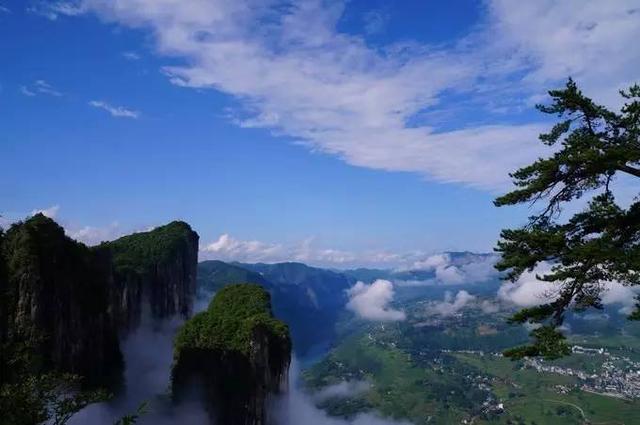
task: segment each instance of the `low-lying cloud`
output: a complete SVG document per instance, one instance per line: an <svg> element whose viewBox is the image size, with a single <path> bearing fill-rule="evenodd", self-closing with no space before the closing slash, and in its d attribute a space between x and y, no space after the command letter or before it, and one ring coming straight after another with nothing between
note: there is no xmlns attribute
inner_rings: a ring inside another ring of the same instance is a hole
<svg viewBox="0 0 640 425"><path fill-rule="evenodd" d="M551 272L552 265L546 262L542 262L532 271L525 271L515 283L507 282L503 283L498 291L497 296L499 300L521 307L530 307L550 302L557 298L560 290L560 285L552 282L548 282L538 279L538 276L542 276ZM618 312L621 314L628 314L632 312L637 302L636 297L640 292L640 288L626 286L618 282L600 282L603 288L602 297L602 301L603 305L616 305L620 306Z"/></svg>
<svg viewBox="0 0 640 425"><path fill-rule="evenodd" d="M316 400L313 395L305 393L299 386L299 362L294 358L292 362L289 377L289 386L290 390L288 394L276 400L273 406L272 413L275 417L276 421L279 425L298 425L302 424L307 425L411 425L411 423L406 421L396 421L382 417L372 412L359 414L351 420L332 417L315 405Z"/></svg>
<svg viewBox="0 0 640 425"><path fill-rule="evenodd" d="M239 239L225 232L212 242L203 244L200 248L200 258L251 263L259 262L272 263L291 261L297 261L321 267L346 268L369 267L391 269L399 272L411 270L434 270L435 278L428 281L397 282L403 285L420 285L437 283L448 284L458 284L484 282L497 277L498 273L493 266L498 258L494 255L464 253L452 260L451 254L445 253L433 255L420 250L399 252L393 252L385 249L356 251L323 246L319 246L313 236L298 242L288 244L250 239Z"/></svg>
<svg viewBox="0 0 640 425"><path fill-rule="evenodd" d="M335 384L327 386L314 393L313 397L316 402L320 402L334 398L347 398L357 396L367 392L371 389L371 383L363 380L346 380Z"/></svg>
<svg viewBox="0 0 640 425"><path fill-rule="evenodd" d="M349 300L346 306L349 310L353 311L358 317L368 320L377 321L401 321L406 319L406 314L401 310L397 310L389 307L389 303L393 301L394 295L393 283L387 280L379 279L369 285L359 281L351 288L347 290Z"/></svg>
<svg viewBox="0 0 640 425"><path fill-rule="evenodd" d="M416 286L436 284L453 285L468 284L485 282L496 278L500 275L494 267L498 257L494 255L484 255L465 253L454 259L450 253L440 253L418 260L398 269L399 272L410 270L432 271L435 275L434 278L421 281L410 281L400 282L405 286Z"/></svg>
<svg viewBox="0 0 640 425"><path fill-rule="evenodd" d="M280 243L266 242L255 240L242 240L225 233L221 235L214 241L201 247L201 257L226 261L253 262L261 262L272 263L290 261L298 261L321 266L344 267L366 264L385 264L397 260L398 256L383 252L364 252L360 253L344 250L316 246L313 236L297 243L287 245Z"/></svg>
<svg viewBox="0 0 640 425"><path fill-rule="evenodd" d="M449 291L446 292L443 301L435 302L428 306L428 312L435 315L439 315L445 317L455 315L469 305L469 304L477 298L464 290L460 290L455 296Z"/></svg>
<svg viewBox="0 0 640 425"><path fill-rule="evenodd" d="M139 424L144 425L197 425L209 423L209 417L201 403L198 394L194 392L193 398L176 406L169 399L171 365L173 360L173 338L183 320L175 319L159 321L152 319L145 304L142 323L139 328L125 338L121 344L125 363L123 392L110 402L90 405L71 418L70 425L90 424L95 425L111 425L122 416L134 412L141 403L148 402L148 411L140 417Z"/></svg>
<svg viewBox="0 0 640 425"><path fill-rule="evenodd" d="M499 289L497 295L499 299L516 305L520 307L530 307L553 301L558 295L558 287L552 283L540 280L537 276L548 274L551 270L551 265L547 263L540 263L537 268L531 271L525 271L515 283L507 282L503 283Z"/></svg>

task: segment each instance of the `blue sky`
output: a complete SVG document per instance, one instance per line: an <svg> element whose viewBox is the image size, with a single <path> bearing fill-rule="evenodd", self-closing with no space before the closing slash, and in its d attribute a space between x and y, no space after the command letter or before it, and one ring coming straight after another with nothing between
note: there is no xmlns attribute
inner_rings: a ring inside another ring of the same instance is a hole
<svg viewBox="0 0 640 425"><path fill-rule="evenodd" d="M550 1L529 3L505 1L282 1L152 0L0 1L0 213L8 220L20 219L37 210L46 210L66 227L68 234L90 243L177 219L187 220L200 233L204 258L275 261L290 259L331 266L372 265L395 266L441 250L491 250L501 228L521 224L528 214L527 208L495 209L491 199L509 188L508 172L542 154L535 136L550 123L532 110L548 88L560 87L571 74L589 94L610 106L617 106L616 90L635 82L640 55L627 47L640 37L640 1Z"/></svg>

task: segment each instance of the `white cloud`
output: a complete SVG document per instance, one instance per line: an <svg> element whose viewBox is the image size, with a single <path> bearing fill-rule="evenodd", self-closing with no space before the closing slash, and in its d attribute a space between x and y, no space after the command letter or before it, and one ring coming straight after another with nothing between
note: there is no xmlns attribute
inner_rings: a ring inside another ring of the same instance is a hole
<svg viewBox="0 0 640 425"><path fill-rule="evenodd" d="M57 219L58 214L60 209L60 205L53 205L46 208L38 208L34 209L29 212L14 212L4 211L0 212L0 226L6 230L13 224L35 215L38 214L42 214L47 217L53 219Z"/></svg>
<svg viewBox="0 0 640 425"><path fill-rule="evenodd" d="M454 297L450 291L445 292L444 300L439 302L435 302L428 306L428 313L434 314L446 317L454 315L466 307L471 301L475 300L476 297L461 289Z"/></svg>
<svg viewBox="0 0 640 425"><path fill-rule="evenodd" d="M575 0L561 1L515 2L506 0L492 0L489 5L493 21L492 32L496 44L501 44L510 49L519 60L531 68L524 78L524 82L534 87L545 87L570 75L580 81L588 91L611 104L620 104L616 89L638 80L637 70L640 66L640 55L636 52L629 54L628 46L640 37L640 2L636 0L624 0L609 2Z"/></svg>
<svg viewBox="0 0 640 425"><path fill-rule="evenodd" d="M103 101L93 100L89 102L89 105L99 109L105 110L114 117L123 118L129 118L136 119L140 116L140 112L135 110L120 106L115 106Z"/></svg>
<svg viewBox="0 0 640 425"><path fill-rule="evenodd" d="M369 267L392 269L397 271L438 269L436 274L439 278L427 281L409 282L397 281L399 285L409 286L437 284L472 283L483 282L495 278L499 275L493 267L497 256L469 253L458 256L454 262L448 254L428 255L421 251L392 252L384 249L356 251L319 246L315 238L311 237L301 241L286 244L249 239L239 239L225 232L212 242L200 246L200 259L216 259L224 261L255 262L273 263L291 261L296 261L322 267L348 268ZM443 261L436 265L435 261Z"/></svg>
<svg viewBox="0 0 640 425"><path fill-rule="evenodd" d="M357 255L351 252L336 249L326 248L320 249L313 246L314 238L308 238L301 243L301 244L290 251L290 258L296 261L305 262L312 262L322 264L345 265L352 264L358 260Z"/></svg>
<svg viewBox="0 0 640 425"><path fill-rule="evenodd" d="M54 219L56 218L60 209L60 205L53 205L53 206L43 209L36 209L32 210L30 215L35 215L40 213L49 218Z"/></svg>
<svg viewBox="0 0 640 425"><path fill-rule="evenodd" d="M502 284L498 291L498 299L505 301L520 307L530 307L549 302L557 298L559 289L558 285L554 283L539 280L537 276L545 275L551 272L551 264L544 262L538 265L536 269L530 272L526 272L514 283L506 282ZM600 282L599 285L603 288L602 297L602 301L603 305L620 305L619 313L624 314L628 314L632 312L636 303L636 295L640 294L640 288L625 286L618 282Z"/></svg>
<svg viewBox="0 0 640 425"><path fill-rule="evenodd" d="M384 31L385 28L389 19L389 15L385 11L381 9L375 9L369 11L365 13L363 17L364 27L365 32L370 35L379 33Z"/></svg>
<svg viewBox="0 0 640 425"><path fill-rule="evenodd" d="M42 16L52 21L57 20L60 15L67 16L75 16L83 14L85 10L83 6L80 2L72 1L38 1L26 8L27 12Z"/></svg>
<svg viewBox="0 0 640 425"><path fill-rule="evenodd" d="M401 267L398 271L407 270L418 270L433 271L435 275L434 279L423 281L404 282L404 284L414 286L436 284L449 284L454 285L459 284L484 282L498 277L498 273L494 267L497 257L493 255L463 254L454 261L450 253L440 253L424 258L419 259L410 264Z"/></svg>
<svg viewBox="0 0 640 425"><path fill-rule="evenodd" d="M50 84L43 80L36 80L34 84L36 90L40 93L46 94L57 97L62 96L62 93L53 88Z"/></svg>
<svg viewBox="0 0 640 425"><path fill-rule="evenodd" d="M618 282L611 282L606 284L602 297L602 303L605 305L609 305L616 304L620 306L619 312L620 314L629 315L634 311L637 301L636 296L640 294L640 288L625 286Z"/></svg>
<svg viewBox="0 0 640 425"><path fill-rule="evenodd" d="M289 376L289 391L283 396L276 399L273 406L273 412L279 424L284 425L298 425L302 424L307 425L412 425L406 421L395 421L391 419L383 418L373 412L361 413L349 420L330 416L325 412L315 406L315 398L305 393L299 386L299 362L294 358L291 365Z"/></svg>
<svg viewBox="0 0 640 425"><path fill-rule="evenodd" d="M362 282L358 282L351 288L346 291L350 299L347 304L347 308L355 313L360 317L364 319L378 321L398 321L405 320L406 316L403 311L390 308L388 304L393 300L394 294L393 284L389 281L380 279L367 286Z"/></svg>
<svg viewBox="0 0 640 425"><path fill-rule="evenodd" d="M435 269L436 275L436 279L446 284L460 284L464 282L464 277L456 266L446 266L448 267L443 267Z"/></svg>
<svg viewBox="0 0 640 425"><path fill-rule="evenodd" d="M486 314L491 314L500 311L501 307L499 303L488 300L484 300L480 303L480 307L482 311Z"/></svg>
<svg viewBox="0 0 640 425"><path fill-rule="evenodd" d="M6 230L10 227L13 222L13 221L1 215L0 216L0 229Z"/></svg>
<svg viewBox="0 0 640 425"><path fill-rule="evenodd" d="M5 6L1 5L0 6L0 13L10 14L11 12L11 10Z"/></svg>
<svg viewBox="0 0 640 425"><path fill-rule="evenodd" d="M320 390L313 394L313 397L316 402L321 402L333 398L345 398L352 397L363 394L371 389L371 383L360 380L347 380L321 388Z"/></svg>
<svg viewBox="0 0 640 425"><path fill-rule="evenodd" d="M216 259L225 261L258 262L274 263L278 262L293 261L303 262L314 265L346 268L358 265L388 265L395 264L400 259L400 255L383 252L355 252L331 248L316 247L314 238L309 238L299 243L288 244L274 243L252 240L240 240L228 234L222 234L217 240L201 247L201 258Z"/></svg>
<svg viewBox="0 0 640 425"><path fill-rule="evenodd" d="M40 213L56 221L59 225L63 227L66 235L73 239L88 245L93 246L105 241L110 241L130 233L153 230L154 226L143 226L124 228L117 221L104 226L96 226L82 225L64 218L64 213L61 218L60 205L54 205L47 208L39 208L31 210L29 213L21 212L0 212L0 226L6 230L12 224L34 215Z"/></svg>
<svg viewBox="0 0 640 425"><path fill-rule="evenodd" d="M287 255L287 251L281 244L271 244L258 241L245 241L236 239L227 234L223 234L215 241L201 248L201 251L210 257L222 260L230 260L244 262L273 262L286 261Z"/></svg>
<svg viewBox="0 0 640 425"><path fill-rule="evenodd" d="M449 266L450 262L450 255L446 253L436 254L428 257L422 260L419 260L413 263L413 265L409 268L419 270L425 270L436 269Z"/></svg>
<svg viewBox="0 0 640 425"><path fill-rule="evenodd" d="M86 226L80 227L73 227L66 229L66 232L69 237L90 246L96 245L102 242L114 240L124 235L124 231L117 222L115 222L105 227Z"/></svg>
<svg viewBox="0 0 640 425"><path fill-rule="evenodd" d="M341 1L253 1L85 0L76 8L95 12L105 20L152 31L159 54L185 59L185 64L163 68L171 82L186 87L215 89L239 98L244 109L236 112L235 122L246 127L264 127L295 140L313 150L335 155L353 165L385 170L415 172L439 181L455 182L482 188L502 188L509 180L507 172L537 157L542 151L536 135L544 128L536 123L506 124L491 112L529 107L530 99L572 74L592 93L611 92L636 78L640 54L628 49L640 36L636 18L637 0L603 3L598 1L535 2L526 5L500 0L488 1L486 23L470 35L445 46L422 45L418 43L391 44L375 48L368 46L362 37L337 31L346 4ZM440 122L429 119L452 109L449 96L463 95L465 102L456 102L452 116L462 104L486 114L475 122ZM437 130L439 123L452 131Z"/></svg>
<svg viewBox="0 0 640 425"><path fill-rule="evenodd" d="M551 301L557 297L557 286L550 282L542 281L537 278L538 275L544 275L550 273L551 269L551 265L547 263L540 263L536 269L524 272L515 283L507 282L502 284L498 291L498 299L514 304L520 307L530 307L542 304Z"/></svg>
<svg viewBox="0 0 640 425"><path fill-rule="evenodd" d="M129 60L136 61L141 59L141 57L137 52L131 51L126 51L128 52L123 52L122 55L124 58Z"/></svg>
<svg viewBox="0 0 640 425"><path fill-rule="evenodd" d="M21 86L20 89L21 93L27 96L31 97L36 96L36 93L30 90L25 86Z"/></svg>
<svg viewBox="0 0 640 425"><path fill-rule="evenodd" d="M33 97L39 94L43 94L51 96L58 97L64 95L45 80L37 80L31 84L27 86L20 86L20 92L26 96Z"/></svg>

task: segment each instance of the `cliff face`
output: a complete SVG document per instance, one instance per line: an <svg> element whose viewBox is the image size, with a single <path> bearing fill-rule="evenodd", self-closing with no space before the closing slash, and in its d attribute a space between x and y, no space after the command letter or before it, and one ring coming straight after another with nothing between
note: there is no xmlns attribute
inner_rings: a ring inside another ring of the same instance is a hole
<svg viewBox="0 0 640 425"><path fill-rule="evenodd" d="M291 354L291 343L288 326L273 317L269 294L258 285L241 284L228 286L218 292L207 311L200 313L187 322L179 332L175 342L174 365L172 372L172 388L174 399L178 401L190 392L191 386L197 382L203 390L206 404L213 422L238 425L267 425L266 403L269 397L287 390L287 377Z"/></svg>
<svg viewBox="0 0 640 425"><path fill-rule="evenodd" d="M196 286L198 243L199 237L186 223L177 221L148 231L134 234L100 245L112 252L114 265L113 280L110 296L112 314L121 330L132 330L139 324L144 309L148 307L151 317L159 319L180 315L186 318L191 315Z"/></svg>
<svg viewBox="0 0 640 425"><path fill-rule="evenodd" d="M90 382L103 381L121 367L122 361L116 330L108 313L108 299L111 271L111 253L104 249L91 249L65 236L63 229L51 220L41 215L36 215L25 222L11 227L4 238L2 253L4 281L0 286L2 290L2 342L9 346L22 345L27 349L37 367L43 369L54 368L83 376ZM12 371L4 369L3 378Z"/></svg>
<svg viewBox="0 0 640 425"><path fill-rule="evenodd" d="M58 370L83 376L89 384L117 384L122 363L118 337L137 326L146 307L153 318L165 318L180 314L185 318L191 314L196 282L198 235L184 222L174 222L148 232L138 233L95 247L88 247L65 236L63 228L40 213L24 222L13 225L5 234L0 233L0 364L0 383L11 378L11 368L5 354L25 352L34 371Z"/></svg>

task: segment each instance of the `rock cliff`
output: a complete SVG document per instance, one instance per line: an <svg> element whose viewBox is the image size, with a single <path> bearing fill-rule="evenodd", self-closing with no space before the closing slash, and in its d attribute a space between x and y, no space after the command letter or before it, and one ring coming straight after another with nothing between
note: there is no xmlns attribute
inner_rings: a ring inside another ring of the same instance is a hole
<svg viewBox="0 0 640 425"><path fill-rule="evenodd" d="M119 338L139 324L143 311L148 308L151 317L159 319L181 314L185 318L191 315L196 283L198 236L185 222L174 222L147 232L136 233L95 247L88 247L65 236L64 229L41 213L14 225L5 233L0 232L0 368L0 383L11 378L11 368L6 353L26 353L34 371L56 370L76 374L86 378L85 382L103 385L117 383L122 363Z"/></svg>
<svg viewBox="0 0 640 425"><path fill-rule="evenodd" d="M187 318L191 315L196 288L196 282L198 247L199 236L184 222L175 221L164 226L158 227L150 231L136 233L99 246L113 253L113 282L110 295L111 312L121 330L125 331L137 328L146 307L152 318L160 319L178 315Z"/></svg>
<svg viewBox="0 0 640 425"><path fill-rule="evenodd" d="M268 398L287 390L287 378L291 355L291 341L287 325L273 317L269 293L258 285L241 284L227 286L218 292L206 311L196 315L181 328L175 340L174 363L172 371L172 392L175 400L179 401L189 393L192 386L197 382L203 390L203 396L213 422L238 425L268 425L266 406Z"/></svg>
<svg viewBox="0 0 640 425"><path fill-rule="evenodd" d="M65 236L64 230L52 220L38 213L27 221L10 227L4 239L1 259L4 278L0 285L2 292L1 307L2 347L22 346L28 353L35 367L42 369L57 369L83 376L90 382L100 382L113 375L122 363L117 333L109 314L108 298L111 272L111 252L102 248L92 249ZM4 380L11 371L5 363L8 359L2 359Z"/></svg>

